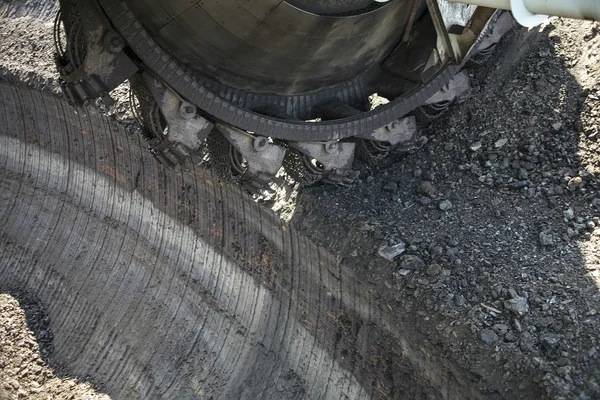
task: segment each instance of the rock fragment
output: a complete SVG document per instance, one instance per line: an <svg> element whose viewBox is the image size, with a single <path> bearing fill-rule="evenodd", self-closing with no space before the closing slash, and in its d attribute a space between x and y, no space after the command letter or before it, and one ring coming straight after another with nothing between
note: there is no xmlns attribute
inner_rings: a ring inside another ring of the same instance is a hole
<svg viewBox="0 0 600 400"><path fill-rule="evenodd" d="M418 191L422 194L431 197L435 196L436 192L434 185L430 182L428 181L424 181L419 185Z"/></svg>
<svg viewBox="0 0 600 400"><path fill-rule="evenodd" d="M508 139L506 138L501 138L494 143L494 147L497 149L499 149L503 147L508 141Z"/></svg>
<svg viewBox="0 0 600 400"><path fill-rule="evenodd" d="M460 307L465 304L466 300L465 300L464 296L463 296L459 294L454 297L454 302L457 307Z"/></svg>
<svg viewBox="0 0 600 400"><path fill-rule="evenodd" d="M386 245L379 248L378 253L380 256L389 261L393 261L393 259L403 253L406 249L405 244L402 242L398 243L398 244L391 246Z"/></svg>
<svg viewBox="0 0 600 400"><path fill-rule="evenodd" d="M444 200L440 202L439 207L440 210L445 211L450 210L453 206L452 202L449 200Z"/></svg>
<svg viewBox="0 0 600 400"><path fill-rule="evenodd" d="M507 332L504 337L504 340L507 342L515 342L518 338L515 334L511 332Z"/></svg>
<svg viewBox="0 0 600 400"><path fill-rule="evenodd" d="M490 345L498 341L498 336L493 330L489 329L482 329L480 333L480 337L483 342L489 345Z"/></svg>
<svg viewBox="0 0 600 400"><path fill-rule="evenodd" d="M500 335L501 336L505 336L506 334L509 330L509 326L505 324L494 324L492 328L496 334Z"/></svg>
<svg viewBox="0 0 600 400"><path fill-rule="evenodd" d="M544 231L539 234L539 244L546 247L551 246L554 244L554 240L553 236L550 232Z"/></svg>
<svg viewBox="0 0 600 400"><path fill-rule="evenodd" d="M425 263L420 257L413 255L406 255L401 258L400 263L400 267L401 269L412 270L421 270L425 269Z"/></svg>
<svg viewBox="0 0 600 400"><path fill-rule="evenodd" d="M574 212L572 208L570 208L563 212L563 213L565 220L569 221L574 219L575 217Z"/></svg>
<svg viewBox="0 0 600 400"><path fill-rule="evenodd" d="M521 350L524 351L528 352L533 350L535 345L535 339L530 333L526 332L522 334L519 345Z"/></svg>
<svg viewBox="0 0 600 400"><path fill-rule="evenodd" d="M518 172L518 179L521 181L526 181L529 179L529 175L528 171L524 168L520 168Z"/></svg>
<svg viewBox="0 0 600 400"><path fill-rule="evenodd" d="M529 311L529 307L527 299L523 297L515 297L504 302L504 307L508 310L519 316L523 315Z"/></svg>
<svg viewBox="0 0 600 400"><path fill-rule="evenodd" d="M435 263L433 263L427 268L426 273L427 275L432 276L438 275L441 272L442 268L439 264Z"/></svg>
<svg viewBox="0 0 600 400"><path fill-rule="evenodd" d="M394 193L395 191L396 193L398 189L398 185L396 182L390 181L383 186L383 190Z"/></svg>
<svg viewBox="0 0 600 400"><path fill-rule="evenodd" d="M557 122L552 123L552 127L557 133L563 127L563 123L561 121L557 121Z"/></svg>
<svg viewBox="0 0 600 400"><path fill-rule="evenodd" d="M591 220L586 222L586 228L590 231L594 231L594 230L596 226L596 224L592 221Z"/></svg>
<svg viewBox="0 0 600 400"><path fill-rule="evenodd" d="M572 192L573 192L579 188L583 181L581 177L577 176L570 179L567 184L567 189Z"/></svg>
<svg viewBox="0 0 600 400"><path fill-rule="evenodd" d="M470 147L471 150L475 152L481 149L482 147L483 146L481 141L476 141L478 142L473 143Z"/></svg>
<svg viewBox="0 0 600 400"><path fill-rule="evenodd" d="M426 205L430 204L432 201L429 197L421 196L420 197L416 199L418 203L425 206Z"/></svg>
<svg viewBox="0 0 600 400"><path fill-rule="evenodd" d="M559 345L560 341L558 337L556 335L552 334L545 334L540 337L540 339L542 346L546 351L550 351L554 349Z"/></svg>

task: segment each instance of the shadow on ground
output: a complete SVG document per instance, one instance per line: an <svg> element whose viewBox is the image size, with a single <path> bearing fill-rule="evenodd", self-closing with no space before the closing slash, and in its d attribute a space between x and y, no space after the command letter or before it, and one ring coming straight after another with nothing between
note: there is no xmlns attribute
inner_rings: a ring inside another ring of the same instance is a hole
<svg viewBox="0 0 600 400"><path fill-rule="evenodd" d="M5 400L24 398L80 398L104 400L109 398L102 394L89 382L90 376L86 379L71 376L62 372L60 366L49 367L49 356L53 351L53 340L49 319L44 310L43 305L30 294L17 291L12 296L3 288L0 292L0 399Z"/></svg>
<svg viewBox="0 0 600 400"><path fill-rule="evenodd" d="M598 250L600 230L598 187L598 102L597 24L555 20L540 31L515 30L490 58L471 63L469 67L474 86L470 98L431 121L420 114L421 130L430 142L414 155L397 154L361 175L362 183L349 188L313 187L301 194L292 224L335 252L391 308L395 324L422 344L423 351L447 355L487 385L486 397L526 398L558 396L592 398L600 395L598 390L599 290ZM407 251L391 263L376 254L380 246L393 245L405 242Z"/></svg>

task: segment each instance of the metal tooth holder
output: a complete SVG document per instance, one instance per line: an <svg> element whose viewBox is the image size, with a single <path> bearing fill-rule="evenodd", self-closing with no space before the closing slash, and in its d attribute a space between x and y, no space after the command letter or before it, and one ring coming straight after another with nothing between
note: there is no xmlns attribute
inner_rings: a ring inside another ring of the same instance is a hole
<svg viewBox="0 0 600 400"><path fill-rule="evenodd" d="M173 167L176 165L184 163L186 156L180 151L171 143L166 139L162 143L157 146L150 147L149 150L150 154L158 161L166 167Z"/></svg>
<svg viewBox="0 0 600 400"><path fill-rule="evenodd" d="M356 136L359 138L388 143L392 146L408 144L413 143L417 135L417 129L416 118L412 116L393 121L389 124L370 132Z"/></svg>
<svg viewBox="0 0 600 400"><path fill-rule="evenodd" d="M143 73L143 77L146 84L158 106L168 126L168 137L171 142L176 142L181 144L191 152L199 150L204 141L212 130L214 125L210 122L198 114L196 106L184 100L160 80L155 78L147 73Z"/></svg>
<svg viewBox="0 0 600 400"><path fill-rule="evenodd" d="M82 39L75 39L68 34L67 47L84 47L78 57L56 54L56 62L63 81L60 85L71 103L77 105L102 105L107 108L116 103L109 93L115 88L138 71L138 65L123 51L126 45L124 39L116 32L111 29L108 23L98 11L96 4L90 0L80 0L77 7L80 13L77 17L86 28L86 32Z"/></svg>
<svg viewBox="0 0 600 400"><path fill-rule="evenodd" d="M470 80L467 71L461 71L446 85L439 91L429 98L426 102L427 105L443 104L444 103L449 104L471 89Z"/></svg>
<svg viewBox="0 0 600 400"><path fill-rule="evenodd" d="M274 180L277 173L282 166L286 151L285 149L270 142L267 137L252 134L229 125L222 123L216 123L214 128L218 131L226 138L233 147L245 159L245 170L243 173L243 179L249 181L251 185L257 188L264 188L270 182Z"/></svg>
<svg viewBox="0 0 600 400"><path fill-rule="evenodd" d="M328 180L338 183L350 183L354 181L358 175L357 171L352 170L354 159L355 147L355 143L330 141L328 142L293 142L288 142L289 146L297 150L304 156L303 161L307 169L314 173L322 174Z"/></svg>

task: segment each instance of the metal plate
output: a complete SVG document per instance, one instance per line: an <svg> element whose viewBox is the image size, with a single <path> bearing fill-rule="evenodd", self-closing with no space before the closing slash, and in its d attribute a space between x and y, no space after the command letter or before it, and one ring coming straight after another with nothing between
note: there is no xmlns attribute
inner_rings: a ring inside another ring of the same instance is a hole
<svg viewBox="0 0 600 400"><path fill-rule="evenodd" d="M251 6L242 2L205 0L200 1L142 0L127 0L127 4L142 23L153 35L156 41L184 63L206 74L223 84L257 93L274 93L282 95L299 94L317 90L353 79L377 63L397 45L403 32L412 4L412 0L395 0L375 10L358 15L342 16L325 16L309 13L280 0L276 6L272 0L254 0Z"/></svg>

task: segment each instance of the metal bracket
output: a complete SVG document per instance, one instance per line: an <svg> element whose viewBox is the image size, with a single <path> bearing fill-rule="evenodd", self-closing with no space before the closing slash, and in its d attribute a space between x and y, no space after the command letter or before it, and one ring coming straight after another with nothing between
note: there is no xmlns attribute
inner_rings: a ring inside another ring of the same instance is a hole
<svg viewBox="0 0 600 400"><path fill-rule="evenodd" d="M280 146L270 143L267 137L249 134L249 133L240 129L224 123L217 122L215 127L244 158L246 162L246 169L243 178L256 188L263 188L270 182L274 180L277 173L282 166L286 150Z"/></svg>
<svg viewBox="0 0 600 400"><path fill-rule="evenodd" d="M98 98L103 106L110 107L115 103L108 93L138 71L138 67L123 51L125 44L124 39L110 28L102 17L101 12L93 1L88 0L78 2L78 7L81 21L85 23L86 30L84 35L85 57L81 65L74 65L69 62L61 65L61 60L58 60L60 73L63 80L61 87L66 96L72 103L87 105Z"/></svg>
<svg viewBox="0 0 600 400"><path fill-rule="evenodd" d="M426 101L426 104L431 104L451 102L466 92L470 89L470 80L467 72L463 70L454 76L454 78L445 86Z"/></svg>
<svg viewBox="0 0 600 400"><path fill-rule="evenodd" d="M457 62L448 32L446 28L446 24L444 20L437 1L435 0L426 0L426 3L438 36L437 45L438 54L443 61L449 60L452 62Z"/></svg>
<svg viewBox="0 0 600 400"><path fill-rule="evenodd" d="M481 41L473 51L473 55L481 52L491 48L497 44L505 36L507 32L514 28L516 24L516 20L512 17L514 16L509 12L502 12L498 17L496 21L491 28L482 39Z"/></svg>
<svg viewBox="0 0 600 400"><path fill-rule="evenodd" d="M476 6L445 1L438 1L438 5L442 19L443 19L446 29L450 32L462 30L468 25L475 11Z"/></svg>
<svg viewBox="0 0 600 400"><path fill-rule="evenodd" d="M183 164L188 154L186 154L178 148L178 144L170 141L165 137L161 143L157 145L149 147L150 154L156 158L160 163L167 167L173 167L178 164Z"/></svg>
<svg viewBox="0 0 600 400"><path fill-rule="evenodd" d="M330 181L341 183L350 183L354 181L358 175L357 171L352 170L354 159L355 147L355 143L330 141L328 142L296 142L290 141L288 145L308 157L308 162L315 160L318 164L304 165L313 172L321 174Z"/></svg>
<svg viewBox="0 0 600 400"><path fill-rule="evenodd" d="M359 135L357 135L358 138L381 142L389 143L392 147L400 144L405 145L413 143L417 136L417 129L416 118L413 116L409 116L392 122L371 132Z"/></svg>
<svg viewBox="0 0 600 400"><path fill-rule="evenodd" d="M184 100L165 84L148 73L144 72L142 76L150 92L154 98L168 126L168 139L172 142L178 142L191 152L199 150L205 140L214 127L212 123L198 114L196 106Z"/></svg>

